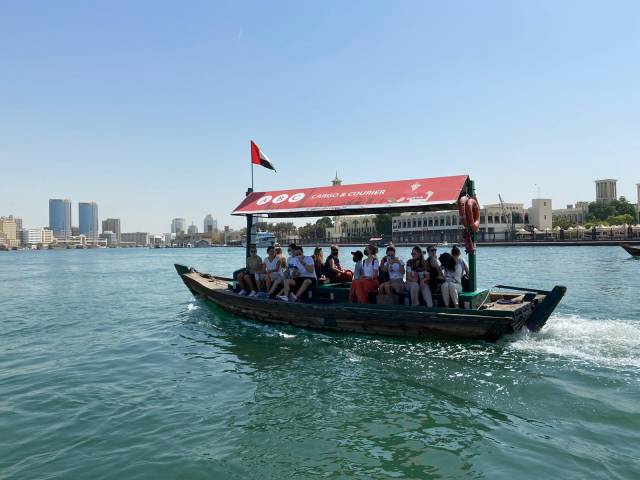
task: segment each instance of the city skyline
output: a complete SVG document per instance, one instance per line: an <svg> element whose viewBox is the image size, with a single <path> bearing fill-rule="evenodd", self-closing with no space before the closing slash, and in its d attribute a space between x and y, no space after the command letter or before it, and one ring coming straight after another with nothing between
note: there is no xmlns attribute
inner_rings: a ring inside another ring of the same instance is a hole
<svg viewBox="0 0 640 480"><path fill-rule="evenodd" d="M480 202L521 201L541 195L561 205L591 198L593 178L619 178L618 193L632 200L638 178L628 178L638 164L637 122L640 103L636 85L640 67L636 61L639 3L627 2L623 8L606 8L598 2L581 2L580 7L548 1L520 4L460 2L454 5L409 2L395 5L372 1L366 8L341 3L320 11L303 4L292 6L285 17L267 5L201 4L180 10L182 21L176 24L176 9L143 1L129 6L127 18L87 6L43 5L36 10L18 3L4 5L0 23L0 49L7 74L0 79L0 164L5 182L0 192L1 209L27 219L29 226L47 226L46 201L53 197L95 200L105 214L135 228L163 233L170 218L181 217L199 224L204 213L212 213L222 226L243 227L243 219L228 216L251 184L249 140L256 140L279 171L255 170L255 190L326 185L337 169L346 184L467 173L475 179ZM143 22L152 8L155 22Z"/></svg>

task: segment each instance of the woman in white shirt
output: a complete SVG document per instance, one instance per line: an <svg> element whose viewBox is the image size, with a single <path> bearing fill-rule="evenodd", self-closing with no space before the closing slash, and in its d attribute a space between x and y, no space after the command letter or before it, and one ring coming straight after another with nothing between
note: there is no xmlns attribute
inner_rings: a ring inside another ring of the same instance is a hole
<svg viewBox="0 0 640 480"><path fill-rule="evenodd" d="M369 245L366 250L367 256L363 262L362 269L362 277L352 282L349 297L350 302L355 303L369 303L369 293L378 291L379 285L378 279L379 263L376 256L379 248L374 245Z"/></svg>
<svg viewBox="0 0 640 480"><path fill-rule="evenodd" d="M454 308L459 308L459 294L462 290L462 284L461 284L463 269L461 265L454 257L447 253L441 255L439 259L442 265L444 276L444 282L441 287L441 290L445 307L449 307L451 303Z"/></svg>

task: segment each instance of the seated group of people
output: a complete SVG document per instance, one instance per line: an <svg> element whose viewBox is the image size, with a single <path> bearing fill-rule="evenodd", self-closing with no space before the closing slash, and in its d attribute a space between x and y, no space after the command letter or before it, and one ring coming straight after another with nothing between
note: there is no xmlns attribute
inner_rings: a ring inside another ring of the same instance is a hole
<svg viewBox="0 0 640 480"><path fill-rule="evenodd" d="M370 303L370 293L377 292L383 295L409 293L411 305L418 306L421 296L426 306L433 307L433 295L440 289L445 307L459 308L458 296L462 289L463 274L468 274L468 268L458 247L453 247L450 253L444 253L438 257L436 245L428 246L426 259L422 247L414 246L411 252L411 259L406 262L396 256L396 249L392 246L387 247L385 256L378 261L378 246L368 245L363 252L359 251L351 252L355 264L353 271L342 267L340 263L338 245L332 245L330 255L324 260L322 248L316 246L313 256L305 256L302 246L290 244L288 248L288 258L284 257L282 250L279 246L268 247L264 260L257 255L257 248L252 245L245 269L237 278L242 289L238 294L252 296L261 295L288 301L299 301L303 294L318 283L342 283L351 282L349 300L354 303Z"/></svg>

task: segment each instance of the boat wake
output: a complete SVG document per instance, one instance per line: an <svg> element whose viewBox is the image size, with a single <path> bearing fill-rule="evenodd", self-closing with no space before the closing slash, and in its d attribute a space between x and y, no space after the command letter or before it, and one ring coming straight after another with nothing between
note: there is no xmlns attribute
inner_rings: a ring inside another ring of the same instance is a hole
<svg viewBox="0 0 640 480"><path fill-rule="evenodd" d="M511 350L545 354L580 363L587 363L610 368L624 368L636 370L640 369L640 322L625 320L603 319L605 320L588 319L578 316L553 316L542 331L537 333L522 332L509 338L505 347Z"/></svg>

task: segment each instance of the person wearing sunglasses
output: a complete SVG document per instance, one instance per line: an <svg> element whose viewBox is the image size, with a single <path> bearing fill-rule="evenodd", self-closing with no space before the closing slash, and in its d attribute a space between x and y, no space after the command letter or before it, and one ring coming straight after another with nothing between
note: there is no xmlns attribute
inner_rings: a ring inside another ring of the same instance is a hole
<svg viewBox="0 0 640 480"><path fill-rule="evenodd" d="M422 296L427 307L433 307L433 301L430 287L429 286L429 275L426 258L425 260L421 246L414 246L411 252L411 259L406 264L406 287L410 293L411 305L416 306L420 305L420 296Z"/></svg>
<svg viewBox="0 0 640 480"><path fill-rule="evenodd" d="M327 256L325 263L325 274L329 279L329 283L338 283L351 282L353 279L353 271L341 267L339 257L339 249L337 245L332 245L330 248L330 255Z"/></svg>
<svg viewBox="0 0 640 480"><path fill-rule="evenodd" d="M250 247L250 255L246 260L246 269L238 275L238 281L241 287L240 295L247 295L253 297L258 293L261 286L260 273L263 267L262 259L257 254L257 246L252 244Z"/></svg>

